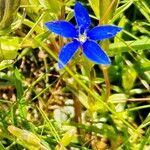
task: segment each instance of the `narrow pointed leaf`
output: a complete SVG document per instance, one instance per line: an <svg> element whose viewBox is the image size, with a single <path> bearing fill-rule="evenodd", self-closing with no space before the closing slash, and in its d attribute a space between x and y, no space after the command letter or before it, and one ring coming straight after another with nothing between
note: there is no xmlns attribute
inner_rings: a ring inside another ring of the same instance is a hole
<svg viewBox="0 0 150 150"><path fill-rule="evenodd" d="M88 31L87 35L90 39L95 40L102 40L114 37L116 34L122 30L122 28L116 26L112 26L108 25L106 26L97 26L91 30L89 31Z"/></svg>
<svg viewBox="0 0 150 150"><path fill-rule="evenodd" d="M91 21L87 10L86 11L86 7L85 9L81 4L82 3L76 2L74 10L75 14L76 21L79 27L82 27L84 29L90 26Z"/></svg>
<svg viewBox="0 0 150 150"><path fill-rule="evenodd" d="M97 64L106 64L106 65L111 63L109 58L106 54L101 48L98 44L92 41L88 41L88 39L83 45L83 52L86 57L92 61Z"/></svg>
<svg viewBox="0 0 150 150"><path fill-rule="evenodd" d="M50 31L62 36L66 37L67 38L77 38L78 36L78 34L75 28L71 23L64 21L51 21L53 22L49 22L45 23L46 26Z"/></svg>
<svg viewBox="0 0 150 150"><path fill-rule="evenodd" d="M61 49L59 56L59 64L58 64L60 69L62 69L70 60L74 55L80 44L80 42L76 40L74 40L74 41L67 44Z"/></svg>
<svg viewBox="0 0 150 150"><path fill-rule="evenodd" d="M100 18L100 11L99 0L88 0L88 1L94 12L97 18Z"/></svg>

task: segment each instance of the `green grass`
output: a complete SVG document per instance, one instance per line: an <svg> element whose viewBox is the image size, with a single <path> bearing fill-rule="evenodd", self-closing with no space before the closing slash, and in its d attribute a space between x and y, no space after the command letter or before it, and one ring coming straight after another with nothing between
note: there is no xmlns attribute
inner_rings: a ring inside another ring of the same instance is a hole
<svg viewBox="0 0 150 150"><path fill-rule="evenodd" d="M102 24L114 24L123 28L123 32L119 33L115 38L108 41L102 41L99 43L107 52L111 59L112 63L109 67L107 66L95 65L87 60L84 56L80 55L80 51L75 56L71 62L62 70L58 70L57 63L57 57L62 45L69 41L47 31L44 25L45 22L54 20L63 19L74 23L73 16L73 12L74 0L6 0L8 1L0 0L0 99L0 150L21 150L25 149L34 150L71 150L75 149L88 150L146 150L150 149L150 131L149 127L150 121L149 105L150 99L150 63L149 59L150 47L150 33L149 29L150 25L150 4L149 0L88 0L81 0L82 4L89 10L93 25Z"/></svg>

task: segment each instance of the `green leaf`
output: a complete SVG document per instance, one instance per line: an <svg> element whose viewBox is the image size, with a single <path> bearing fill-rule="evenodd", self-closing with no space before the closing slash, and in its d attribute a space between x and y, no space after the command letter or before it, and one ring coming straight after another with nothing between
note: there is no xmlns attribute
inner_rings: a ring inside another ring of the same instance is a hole
<svg viewBox="0 0 150 150"><path fill-rule="evenodd" d="M100 18L100 14L99 5L99 0L89 0L89 3L93 10L97 18Z"/></svg>
<svg viewBox="0 0 150 150"><path fill-rule="evenodd" d="M10 125L9 127L8 125L8 130L13 136L17 137L18 141L18 143L27 148L30 150L40 150L38 149L45 150L49 150L51 149L44 144L47 142L43 142L38 136L27 130L23 130L12 125Z"/></svg>
<svg viewBox="0 0 150 150"><path fill-rule="evenodd" d="M135 3L134 3L139 10L147 20L150 24L150 9L148 3L147 5L145 1L144 3L144 0L142 2L140 1L135 1Z"/></svg>
<svg viewBox="0 0 150 150"><path fill-rule="evenodd" d="M3 145L1 141L0 144L0 150L7 150Z"/></svg>
<svg viewBox="0 0 150 150"><path fill-rule="evenodd" d="M133 1L128 1L119 7L117 9L115 13L113 18L112 18L110 22L112 23L119 18L122 13L130 7L133 3Z"/></svg>
<svg viewBox="0 0 150 150"><path fill-rule="evenodd" d="M110 96L108 101L110 101L112 103L117 103L126 102L127 98L127 97L124 93L120 93L118 94L114 94Z"/></svg>
<svg viewBox="0 0 150 150"><path fill-rule="evenodd" d="M13 60L2 60L4 61L0 62L0 70L2 70L11 66L13 62Z"/></svg>
<svg viewBox="0 0 150 150"><path fill-rule="evenodd" d="M0 30L5 29L3 28L8 28L10 26L14 19L16 15L18 8L20 4L20 0L0 0L0 19L1 17L0 22Z"/></svg>
<svg viewBox="0 0 150 150"><path fill-rule="evenodd" d="M105 19L101 22L107 23L109 20L110 19L113 17L115 12L118 5L118 0L113 1L111 0L99 0L99 4L100 14L100 18L101 18Z"/></svg>
<svg viewBox="0 0 150 150"><path fill-rule="evenodd" d="M16 88L17 94L17 98L19 110L19 114L20 114L22 118L26 118L27 114L27 109L25 103L25 99L23 93L24 95L24 90L23 86L22 79L21 75L18 69L15 69L14 72L14 83Z"/></svg>
<svg viewBox="0 0 150 150"><path fill-rule="evenodd" d="M70 21L74 16L74 12L69 12L66 17L66 21Z"/></svg>
<svg viewBox="0 0 150 150"><path fill-rule="evenodd" d="M73 139L74 137L75 139L76 135L75 133L76 133L75 129L71 129L73 130L70 130L64 134L63 138L61 139L59 145L56 146L56 150L60 150L60 149L65 150L65 148L64 147L68 146L71 142ZM64 148L64 149L63 149L63 148Z"/></svg>
<svg viewBox="0 0 150 150"><path fill-rule="evenodd" d="M111 44L110 44L108 53L110 56L114 56L118 54L120 54L124 52L130 51L134 51L143 50L150 49L150 39L148 39L144 38L146 39L136 40L131 41L119 42Z"/></svg>
<svg viewBox="0 0 150 150"><path fill-rule="evenodd" d="M39 17L40 13L39 14L40 10L41 9L42 9L40 4L38 0L21 0L21 5L25 7L26 9L26 11L29 17L33 19L31 20L37 21L35 20Z"/></svg>
<svg viewBox="0 0 150 150"><path fill-rule="evenodd" d="M69 87L69 89L79 100L85 108L89 109L90 107L88 102L88 98L86 94L80 90L78 91L74 89L71 87Z"/></svg>
<svg viewBox="0 0 150 150"><path fill-rule="evenodd" d="M124 88L124 89L128 91L128 90L132 89L132 88L134 85L134 83L137 77L137 74L135 70L132 66L127 66L129 67L125 67L123 71L122 80L122 85Z"/></svg>
<svg viewBox="0 0 150 150"><path fill-rule="evenodd" d="M117 25L120 27L125 27L127 19L124 15L120 20L119 24ZM124 33L123 32L119 32L115 38L114 36L114 43L120 42L120 40L121 38Z"/></svg>
<svg viewBox="0 0 150 150"><path fill-rule="evenodd" d="M140 150L146 149L147 146L147 150L150 148L150 146L145 144L149 143L148 142L150 138L150 128L148 128L145 134L145 135L141 141L139 149Z"/></svg>
<svg viewBox="0 0 150 150"><path fill-rule="evenodd" d="M15 59L18 53L17 52L19 48L19 38L15 37L3 36L4 37L0 37L0 61L4 60L8 60Z"/></svg>
<svg viewBox="0 0 150 150"><path fill-rule="evenodd" d="M60 12L62 4L60 1L56 0L46 0L42 1L44 0L39 0L40 4L45 8L50 10L50 12L57 14Z"/></svg>

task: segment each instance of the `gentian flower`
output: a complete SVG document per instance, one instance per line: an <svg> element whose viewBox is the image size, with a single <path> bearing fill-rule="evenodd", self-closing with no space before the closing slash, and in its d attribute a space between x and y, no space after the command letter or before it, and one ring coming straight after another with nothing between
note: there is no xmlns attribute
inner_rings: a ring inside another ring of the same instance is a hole
<svg viewBox="0 0 150 150"><path fill-rule="evenodd" d="M71 59L74 55L78 48L81 47L83 51L83 54L90 60L97 64L103 64L107 65L111 63L110 59L102 49L95 41L102 40L114 37L118 32L122 30L122 28L115 26L109 25L101 26L97 26L92 29L89 29L91 22L89 15L86 9L78 2L76 2L74 9L74 13L77 24L77 27L74 27L70 22L64 21L62 20L49 22L45 23L46 27L51 31L57 34L66 38L72 38L72 42L68 43L69 44L64 45L60 51L59 56L59 60L58 64L60 69L62 69Z"/></svg>

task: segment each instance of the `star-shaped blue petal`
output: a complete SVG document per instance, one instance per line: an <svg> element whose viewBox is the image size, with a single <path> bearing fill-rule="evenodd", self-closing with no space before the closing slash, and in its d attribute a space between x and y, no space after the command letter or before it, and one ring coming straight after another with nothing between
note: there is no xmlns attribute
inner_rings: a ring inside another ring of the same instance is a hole
<svg viewBox="0 0 150 150"><path fill-rule="evenodd" d="M77 2L76 3L74 9L75 17L78 27L76 28L69 22L62 20L49 22L45 23L46 27L52 32L64 37L73 39L73 41L65 45L60 51L58 64L60 69L62 69L71 59L74 55L78 48L81 47L83 50L83 54L90 60L97 64L103 64L107 65L111 63L110 59L102 49L95 41L100 40L108 39L113 37L119 32L123 29L122 28L115 26L109 25L101 26L97 26L90 30L89 27L91 23L90 16L89 18L88 11L82 5L81 3Z"/></svg>
<svg viewBox="0 0 150 150"><path fill-rule="evenodd" d="M70 23L65 21L51 21L53 22L49 22L45 23L45 24L49 30L55 33L65 37L68 38L76 38L78 37L78 33L74 26Z"/></svg>
<svg viewBox="0 0 150 150"><path fill-rule="evenodd" d="M83 43L82 48L83 46L83 54L90 60L96 63L97 64L109 64L111 63L109 58L106 54L97 43L93 41L87 40L87 41Z"/></svg>
<svg viewBox="0 0 150 150"><path fill-rule="evenodd" d="M72 42L65 45L61 50L59 56L59 63L58 64L60 69L64 67L69 61L73 56L80 45L80 42L76 40L72 41Z"/></svg>
<svg viewBox="0 0 150 150"><path fill-rule="evenodd" d="M104 26L97 26L92 29L91 30L87 32L87 35L90 39L95 40L103 40L114 37L116 34L122 30L122 28L116 26L106 25Z"/></svg>
<svg viewBox="0 0 150 150"><path fill-rule="evenodd" d="M89 27L91 23L91 21L87 11L81 4L82 3L77 2L75 5L74 9L75 17L78 27L81 28L85 29Z"/></svg>

